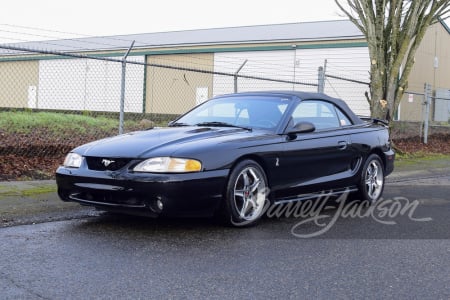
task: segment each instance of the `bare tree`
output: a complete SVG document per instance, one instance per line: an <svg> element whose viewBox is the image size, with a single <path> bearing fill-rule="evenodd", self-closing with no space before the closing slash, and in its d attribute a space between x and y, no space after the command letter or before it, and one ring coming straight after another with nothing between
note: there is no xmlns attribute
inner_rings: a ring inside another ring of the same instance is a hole
<svg viewBox="0 0 450 300"><path fill-rule="evenodd" d="M338 6L362 32L367 40L371 63L370 72L370 95L366 95L370 105L372 117L391 120L396 111L404 93L408 86L408 78L414 63L414 56L429 26L438 21L450 12L450 0L334 0Z"/></svg>

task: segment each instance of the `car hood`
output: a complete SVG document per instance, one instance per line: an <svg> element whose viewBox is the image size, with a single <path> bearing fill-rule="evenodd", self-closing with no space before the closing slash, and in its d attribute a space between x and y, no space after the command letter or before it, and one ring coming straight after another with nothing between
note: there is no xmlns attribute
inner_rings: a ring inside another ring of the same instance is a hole
<svg viewBox="0 0 450 300"><path fill-rule="evenodd" d="M252 132L244 129L236 128L204 127L177 127L175 128L161 128L129 133L96 141L76 148L74 151L85 156L104 157L118 157L143 158L156 155L161 156L170 156L184 148L188 149L194 146L198 149L220 143L225 143L236 140L243 140L254 139L256 136L267 135L267 132Z"/></svg>

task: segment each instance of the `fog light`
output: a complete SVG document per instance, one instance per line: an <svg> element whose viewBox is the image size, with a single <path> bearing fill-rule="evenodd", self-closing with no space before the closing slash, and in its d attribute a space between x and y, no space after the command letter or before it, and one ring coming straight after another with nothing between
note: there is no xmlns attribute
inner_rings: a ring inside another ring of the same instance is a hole
<svg viewBox="0 0 450 300"><path fill-rule="evenodd" d="M157 206L159 210L163 210L163 204L161 200L159 198L156 202Z"/></svg>

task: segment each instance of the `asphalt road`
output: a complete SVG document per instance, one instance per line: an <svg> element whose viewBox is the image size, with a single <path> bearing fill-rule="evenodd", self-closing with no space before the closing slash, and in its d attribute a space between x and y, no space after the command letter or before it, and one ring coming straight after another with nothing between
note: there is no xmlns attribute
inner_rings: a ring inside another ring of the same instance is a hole
<svg viewBox="0 0 450 300"><path fill-rule="evenodd" d="M383 205L366 215L367 209L352 213L350 207L326 208L319 212L321 219L307 220L312 214L297 218L265 219L256 227L240 229L222 227L206 219L180 219L156 220L107 214L95 214L77 219L0 228L0 299L93 299L98 298L117 299L164 298L253 299L257 298L334 299L365 298L374 299L450 299L450 176L436 178L391 182L386 186Z"/></svg>

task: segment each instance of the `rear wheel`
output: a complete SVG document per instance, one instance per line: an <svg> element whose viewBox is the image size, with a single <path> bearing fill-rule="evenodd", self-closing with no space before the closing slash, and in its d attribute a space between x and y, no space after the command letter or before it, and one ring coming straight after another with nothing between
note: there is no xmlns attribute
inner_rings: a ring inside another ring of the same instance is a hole
<svg viewBox="0 0 450 300"><path fill-rule="evenodd" d="M372 203L378 201L383 193L385 180L384 171L384 167L382 162L378 155L372 153L367 159L362 169L360 181L359 186L359 191L358 195L360 200L366 200Z"/></svg>
<svg viewBox="0 0 450 300"><path fill-rule="evenodd" d="M267 178L263 169L258 163L252 160L243 160L236 165L231 172L225 193L224 206L222 210L223 220L229 225L240 227L245 226L255 225L265 212L265 206L268 193L268 185Z"/></svg>

